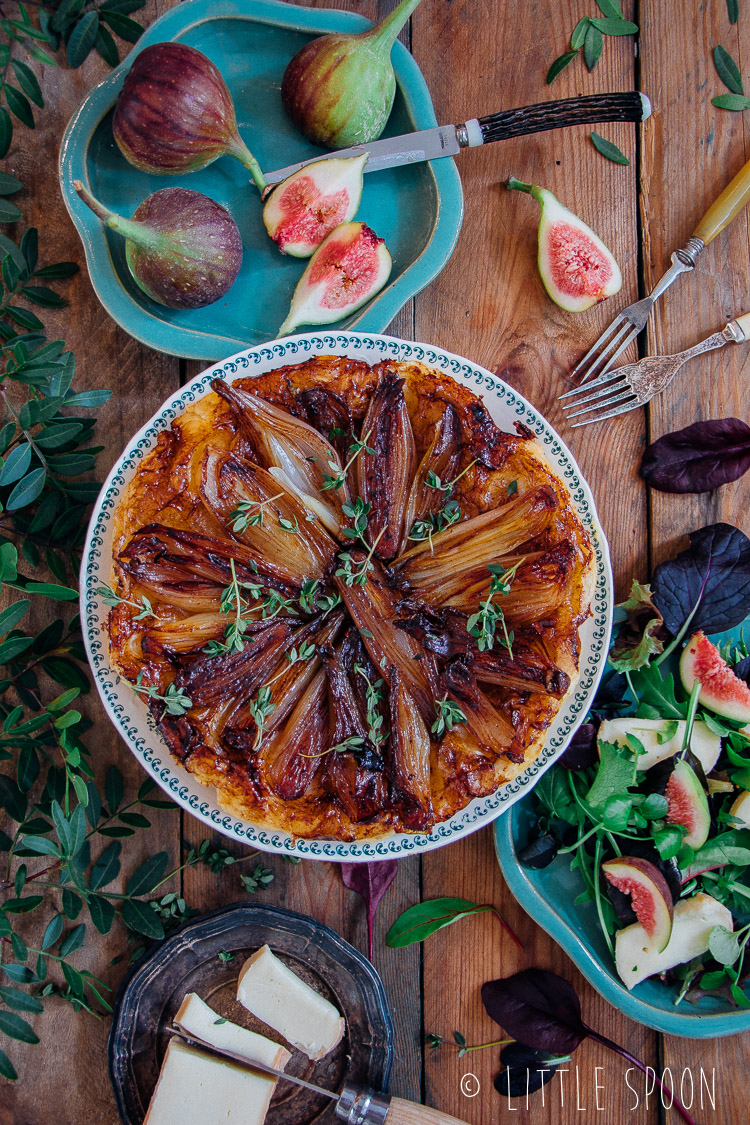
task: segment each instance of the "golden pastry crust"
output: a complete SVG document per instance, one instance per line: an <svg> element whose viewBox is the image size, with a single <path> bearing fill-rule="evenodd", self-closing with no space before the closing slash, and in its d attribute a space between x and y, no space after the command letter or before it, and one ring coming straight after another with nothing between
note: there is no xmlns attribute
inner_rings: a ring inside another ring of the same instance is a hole
<svg viewBox="0 0 750 1125"><path fill-rule="evenodd" d="M561 484L529 431L505 434L494 425L480 399L452 378L418 363L364 362L332 356L322 356L225 385L187 408L158 441L129 484L115 514L112 586L120 600L108 619L112 658L125 679L156 694L149 706L171 751L203 785L215 786L220 807L240 818L302 837L350 840L402 831L426 831L523 771L536 757L578 671L580 625L588 614L593 584L592 546ZM490 592L490 564L506 569L506 588L492 595L494 633L482 649L468 627ZM359 539L352 505L370 504ZM264 401L285 413L263 416ZM442 712L448 712L448 729L438 729ZM179 703L164 711L170 693Z"/></svg>

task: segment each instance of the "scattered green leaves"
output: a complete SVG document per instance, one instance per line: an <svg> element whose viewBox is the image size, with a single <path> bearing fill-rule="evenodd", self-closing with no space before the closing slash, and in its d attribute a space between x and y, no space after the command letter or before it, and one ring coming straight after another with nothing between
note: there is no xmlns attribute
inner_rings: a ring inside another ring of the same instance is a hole
<svg viewBox="0 0 750 1125"><path fill-rule="evenodd" d="M624 165L629 165L629 158L621 151L617 145L603 137L593 130L590 136L592 143L597 151L607 159L612 162Z"/></svg>
<svg viewBox="0 0 750 1125"><path fill-rule="evenodd" d="M546 80L548 86L574 60L582 49L586 66L590 71L595 68L603 52L604 36L620 37L637 34L639 29L637 25L625 19L617 0L596 0L602 16L586 16L579 20L571 34L570 49L554 60L547 73Z"/></svg>

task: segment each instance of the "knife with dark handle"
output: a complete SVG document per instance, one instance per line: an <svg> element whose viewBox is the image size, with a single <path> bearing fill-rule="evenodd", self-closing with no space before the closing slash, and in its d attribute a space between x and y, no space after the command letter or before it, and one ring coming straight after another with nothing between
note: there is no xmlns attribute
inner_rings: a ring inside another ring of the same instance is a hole
<svg viewBox="0 0 750 1125"><path fill-rule="evenodd" d="M547 102L511 109L456 125L441 126L324 154L265 174L268 183L271 187L308 164L320 160L370 154L364 172L370 173L389 168L455 155L463 150L499 140L576 125L589 125L615 121L642 122L651 115L651 103L644 94L632 91L587 96Z"/></svg>
<svg viewBox="0 0 750 1125"><path fill-rule="evenodd" d="M191 1048L210 1056L230 1061L254 1073L262 1073L294 1084L335 1101L335 1115L349 1125L467 1125L458 1119L434 1109L346 1083L340 1093L328 1089L226 1049L218 1048L195 1035L182 1030L179 1026L167 1026L167 1032Z"/></svg>

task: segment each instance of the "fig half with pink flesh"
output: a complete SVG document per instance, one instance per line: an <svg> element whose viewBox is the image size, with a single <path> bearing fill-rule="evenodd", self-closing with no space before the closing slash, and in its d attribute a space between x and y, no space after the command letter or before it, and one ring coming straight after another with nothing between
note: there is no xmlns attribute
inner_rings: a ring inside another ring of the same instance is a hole
<svg viewBox="0 0 750 1125"><path fill-rule="evenodd" d="M568 312L582 312L618 292L622 285L622 275L615 258L603 242L580 218L559 202L553 194L540 186L523 183L511 176L507 183L508 190L520 190L531 194L541 205L542 211L538 231L538 267L543 284L553 301Z"/></svg>
<svg viewBox="0 0 750 1125"><path fill-rule="evenodd" d="M729 719L750 723L750 687L735 674L716 648L702 632L697 632L689 641L682 654L679 667L682 684L688 693L692 692L696 682L700 682L699 703L714 713Z"/></svg>
<svg viewBox="0 0 750 1125"><path fill-rule="evenodd" d="M323 240L339 225L354 219L362 197L364 168L370 154L366 153L358 157L324 159L306 166L284 180L270 192L263 210L263 221L269 235L284 253L297 257L310 257Z"/></svg>
<svg viewBox="0 0 750 1125"><path fill-rule="evenodd" d="M633 909L639 922L651 940L653 952L662 952L668 945L672 930L673 918L673 899L665 878L650 861L634 856L622 856L603 863L602 870L608 881L621 892L630 895Z"/></svg>
<svg viewBox="0 0 750 1125"><path fill-rule="evenodd" d="M699 849L706 841L710 832L711 819L707 796L697 774L685 760L677 759L672 773L666 785L664 794L668 803L667 823L680 825L688 830L682 842L695 850Z"/></svg>
<svg viewBox="0 0 750 1125"><path fill-rule="evenodd" d="M287 335L303 324L327 324L341 320L360 308L384 286L391 272L392 260L383 240L363 222L348 222L336 227L324 240L314 253L295 289L289 313L279 331L279 335Z"/></svg>

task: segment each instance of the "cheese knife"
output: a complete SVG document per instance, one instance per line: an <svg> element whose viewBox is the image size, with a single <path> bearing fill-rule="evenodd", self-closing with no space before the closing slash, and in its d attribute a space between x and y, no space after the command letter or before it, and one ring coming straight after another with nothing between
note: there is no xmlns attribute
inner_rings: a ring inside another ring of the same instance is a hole
<svg viewBox="0 0 750 1125"><path fill-rule="evenodd" d="M218 1048L195 1035L174 1026L167 1026L166 1031L186 1045L209 1056L231 1061L250 1072L261 1073L298 1085L335 1102L335 1115L349 1125L466 1125L457 1118L427 1107L366 1088L345 1083L340 1093L333 1091L228 1050Z"/></svg>
<svg viewBox="0 0 750 1125"><path fill-rule="evenodd" d="M594 95L540 103L508 110L455 125L440 126L332 152L287 166L264 174L269 186L273 186L306 165L321 160L359 156L367 152L370 158L364 168L365 173L456 155L466 148L473 148L495 141L569 126L617 121L642 122L651 115L651 103L644 94L632 91Z"/></svg>

